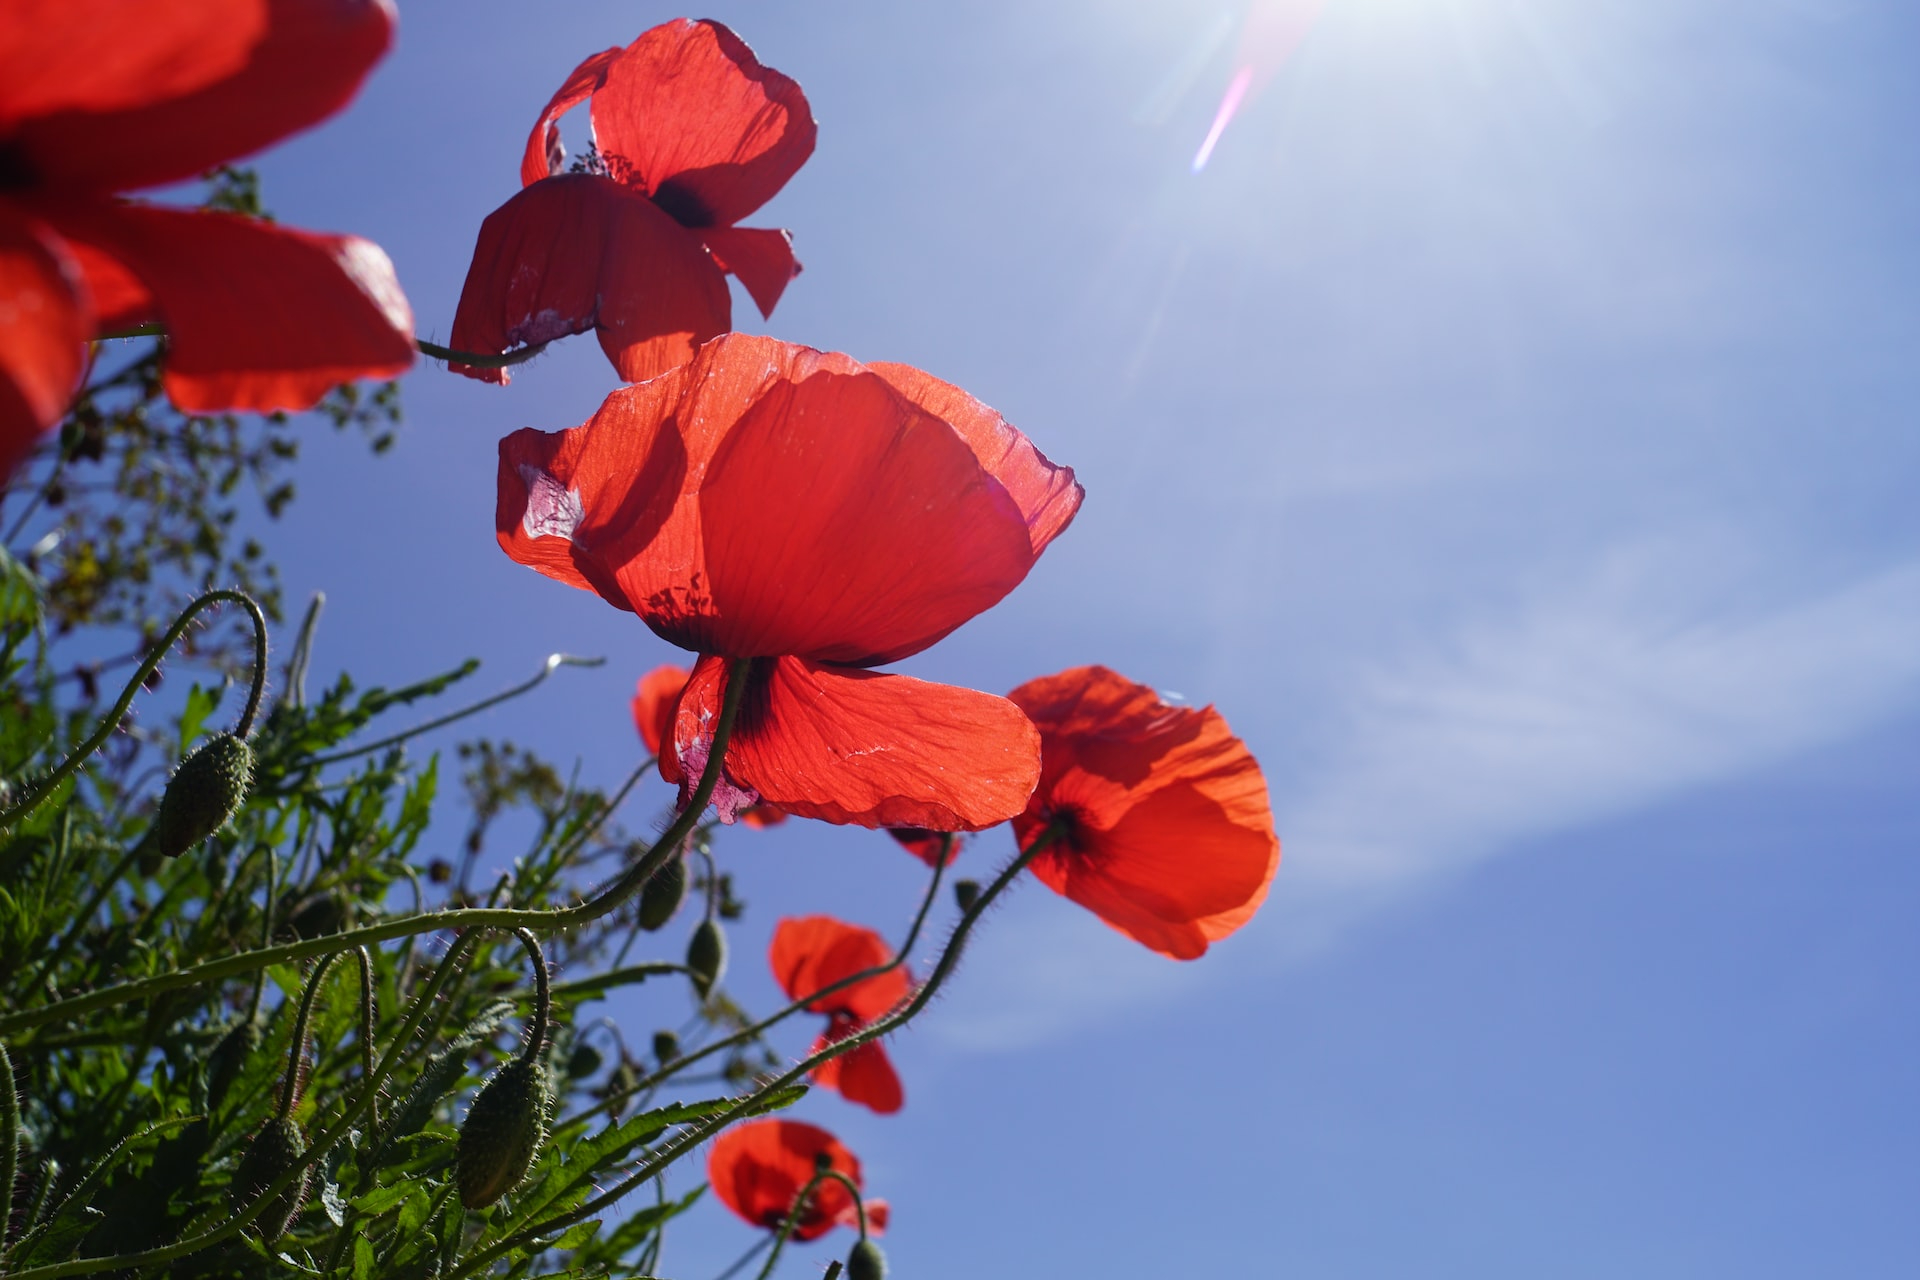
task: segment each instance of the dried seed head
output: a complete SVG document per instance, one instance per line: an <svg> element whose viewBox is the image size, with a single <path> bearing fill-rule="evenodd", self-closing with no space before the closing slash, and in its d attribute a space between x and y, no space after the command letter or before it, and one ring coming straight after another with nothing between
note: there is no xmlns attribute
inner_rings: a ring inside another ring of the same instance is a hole
<svg viewBox="0 0 1920 1280"><path fill-rule="evenodd" d="M684 858L676 855L652 875L642 889L638 910L638 923L640 928L647 931L656 931L668 923L683 901L687 891L687 875Z"/></svg>
<svg viewBox="0 0 1920 1280"><path fill-rule="evenodd" d="M468 1210L488 1207L520 1183L531 1166L546 1135L547 1122L554 1096L545 1065L536 1059L516 1058L493 1074L476 1095L459 1132L456 1159L456 1177L461 1200Z"/></svg>
<svg viewBox="0 0 1920 1280"><path fill-rule="evenodd" d="M689 945L686 961L693 984L703 1001L724 975L727 963L727 947L724 934L716 921L709 919L704 921L696 928Z"/></svg>
<svg viewBox="0 0 1920 1280"><path fill-rule="evenodd" d="M883 1280L887 1273L887 1265L884 1253L872 1239L862 1239L854 1245L849 1255L846 1268L847 1280Z"/></svg>
<svg viewBox="0 0 1920 1280"><path fill-rule="evenodd" d="M249 792L254 753L245 741L230 733L216 734L184 758L168 782L153 823L143 842L143 848L169 858L180 856L225 825L237 811Z"/></svg>
<svg viewBox="0 0 1920 1280"><path fill-rule="evenodd" d="M250 1143L229 1187L230 1200L236 1211L249 1204L305 1155L307 1143L292 1118L281 1117L269 1120ZM304 1205L311 1176L310 1167L268 1204L255 1221L262 1238L270 1242L286 1232Z"/></svg>

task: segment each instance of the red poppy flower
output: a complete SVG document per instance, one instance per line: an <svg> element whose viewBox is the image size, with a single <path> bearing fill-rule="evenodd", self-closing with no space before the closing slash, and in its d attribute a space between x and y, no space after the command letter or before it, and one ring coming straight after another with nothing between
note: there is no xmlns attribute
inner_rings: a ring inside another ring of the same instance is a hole
<svg viewBox="0 0 1920 1280"><path fill-rule="evenodd" d="M859 1161L832 1134L808 1123L784 1119L764 1119L738 1124L722 1132L714 1141L708 1158L708 1180L723 1203L752 1225L778 1231L791 1212L800 1193L814 1177L820 1157L864 1190ZM799 1242L817 1239L839 1224L858 1228L858 1209L850 1192L835 1179L823 1179L815 1188L792 1233ZM889 1216L887 1202L863 1196L870 1234L883 1234Z"/></svg>
<svg viewBox="0 0 1920 1280"><path fill-rule="evenodd" d="M649 754L658 757L662 742L670 732L674 708L690 674L687 669L673 664L665 664L649 672L638 681L632 707L636 727ZM742 810L737 818L743 825L762 830L783 823L788 815L771 805L757 804Z"/></svg>
<svg viewBox="0 0 1920 1280"><path fill-rule="evenodd" d="M8 474L63 412L83 372L87 339L158 320L170 338L164 387L185 411L306 409L341 381L398 374L414 359L411 314L387 258L377 246L356 237L313 234L227 213L126 202L113 193L182 181L316 123L344 105L391 41L394 17L386 0L204 0L192 5L155 5L149 0L65 0L5 7L0 13L0 478Z"/></svg>
<svg viewBox="0 0 1920 1280"><path fill-rule="evenodd" d="M950 837L945 833L914 827L889 828L888 832L898 843L931 868L940 863L942 850L946 849L945 865L950 865L958 853L959 842L957 837L952 837L952 845L946 844Z"/></svg>
<svg viewBox="0 0 1920 1280"><path fill-rule="evenodd" d="M525 429L501 441L496 521L500 543L512 558L639 614L660 637L702 655L676 705L672 741L660 753L663 776L686 785L703 770L732 659L755 659L715 799L724 820L756 801L829 822L973 830L1019 813L1038 776L1038 739L1014 704L991 695L865 670L921 651L1011 591L1076 511L1083 493L1068 469L1054 466L1001 417L956 389L906 366L870 365L765 338L731 334L707 344L690 364L649 382L615 391L585 426L553 434Z"/></svg>
<svg viewBox="0 0 1920 1280"><path fill-rule="evenodd" d="M797 1000L892 959L892 949L878 933L823 915L782 919L777 926L768 955L774 975L789 999ZM914 984L903 965L808 1003L808 1011L827 1015L830 1021L809 1054L844 1039L887 1014L910 995ZM882 1114L897 1112L904 1102L902 1083L878 1040L859 1046L813 1071L816 1082Z"/></svg>
<svg viewBox="0 0 1920 1280"><path fill-rule="evenodd" d="M493 354L593 329L622 379L640 382L686 362L701 343L732 328L727 274L736 275L766 316L799 269L786 231L735 227L779 191L812 152L817 130L803 92L792 80L760 64L743 41L719 22L678 19L649 30L624 49L608 49L581 62L549 103L530 135L521 168L522 190L483 222L449 341L459 351ZM589 98L598 170L568 174L556 120ZM506 383L507 371L453 364L452 369L482 380Z"/></svg>
<svg viewBox="0 0 1920 1280"><path fill-rule="evenodd" d="M1249 920L1266 896L1280 857L1263 776L1254 758L1212 707L1198 710L1166 705L1155 692L1096 665L1030 681L1009 695L1039 728L1043 746L1042 779L1026 811L1012 822L1022 848L1058 818L1066 828L1030 865L1041 881L1148 947L1174 958L1190 960Z"/></svg>

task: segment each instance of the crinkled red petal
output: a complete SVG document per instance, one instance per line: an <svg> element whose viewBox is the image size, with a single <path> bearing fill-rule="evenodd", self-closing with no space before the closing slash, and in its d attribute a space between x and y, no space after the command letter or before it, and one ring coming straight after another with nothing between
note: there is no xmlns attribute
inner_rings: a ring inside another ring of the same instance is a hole
<svg viewBox="0 0 1920 1280"><path fill-rule="evenodd" d="M697 239L639 193L598 175L569 173L528 185L483 221L448 343L457 351L493 355L593 329L622 379L644 381L686 363L700 344L730 328L731 304L724 275ZM452 369L483 381L506 383L509 371L455 364Z"/></svg>
<svg viewBox="0 0 1920 1280"><path fill-rule="evenodd" d="M753 212L778 192L812 152L816 131L808 101L795 81L761 64L741 38L718 22L679 19L648 30L611 63L591 103L594 136L615 177L638 185L686 227L728 226Z"/></svg>
<svg viewBox="0 0 1920 1280"><path fill-rule="evenodd" d="M666 663L639 677L631 707L636 728L649 754L657 757L671 728L673 710L688 679L688 668Z"/></svg>
<svg viewBox="0 0 1920 1280"><path fill-rule="evenodd" d="M175 404L188 412L301 410L310 407L334 386L357 379L394 377L411 366L415 356L410 310L387 257L376 245L356 237L318 234L231 214L126 203L72 200L49 210L60 233L118 261L144 284L170 338L164 385Z"/></svg>
<svg viewBox="0 0 1920 1280"><path fill-rule="evenodd" d="M219 164L239 159L320 121L345 106L391 43L396 16L388 0L266 0L267 27L235 66L233 45L241 42L237 32L211 38L207 62L195 66L197 55L184 54L172 71L157 72L155 83L175 89L167 96L134 95L134 90L23 120L11 132L11 147L38 189L120 191L190 179ZM137 6L111 31L120 41L178 46L179 23L204 20L190 12L205 6L149 3ZM233 12L252 32L250 9L235 6ZM149 36L154 24L161 24L161 36ZM232 0L217 0L223 13Z"/></svg>
<svg viewBox="0 0 1920 1280"><path fill-rule="evenodd" d="M824 915L784 918L777 924L769 951L769 962L775 977L790 1000L804 997L864 971L884 965L893 958L892 948L877 932ZM902 965L811 1002L809 1010L816 1013L845 1014L863 1023L877 1020L906 998L912 989L911 977Z"/></svg>
<svg viewBox="0 0 1920 1280"><path fill-rule="evenodd" d="M746 288L764 318L769 318L788 283L799 275L802 269L792 250L791 233L785 230L727 227L702 228L698 234L720 268L736 276Z"/></svg>
<svg viewBox="0 0 1920 1280"><path fill-rule="evenodd" d="M521 167L523 186L563 172L565 165L565 152L560 140L557 119L568 110L585 100L604 83L606 68L624 51L617 47L589 56L578 65L551 99L530 133Z"/></svg>
<svg viewBox="0 0 1920 1280"><path fill-rule="evenodd" d="M48 429L64 414L82 373L86 343L92 332L85 291L79 270L56 235L5 204L0 204L0 482L10 475Z"/></svg>

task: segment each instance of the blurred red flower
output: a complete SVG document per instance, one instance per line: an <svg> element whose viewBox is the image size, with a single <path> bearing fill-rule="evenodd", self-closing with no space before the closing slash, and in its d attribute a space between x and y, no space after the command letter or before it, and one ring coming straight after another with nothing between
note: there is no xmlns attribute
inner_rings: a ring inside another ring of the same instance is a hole
<svg viewBox="0 0 1920 1280"><path fill-rule="evenodd" d="M664 664L641 677L637 683L632 709L636 727L649 754L658 758L662 742L670 731L674 708L689 676L689 669L673 664ZM740 811L737 819L746 826L761 829L781 824L788 815L771 805L757 804Z"/></svg>
<svg viewBox="0 0 1920 1280"><path fill-rule="evenodd" d="M945 864L950 866L959 851L959 838L955 836L950 847L945 843L949 838L946 833L915 827L897 827L888 829L888 833L903 847L912 853L931 868L940 862L943 846L947 849Z"/></svg>
<svg viewBox="0 0 1920 1280"><path fill-rule="evenodd" d="M816 1173L820 1157L864 1191L859 1162L831 1133L810 1124L786 1119L763 1119L735 1125L716 1137L708 1155L709 1182L723 1203L752 1225L777 1231L790 1214L799 1195ZM851 1193L835 1179L823 1179L816 1187L792 1234L795 1240L808 1241L824 1235L836 1225L858 1226L858 1210ZM870 1235L883 1234L889 1215L885 1200L864 1197Z"/></svg>
<svg viewBox="0 0 1920 1280"><path fill-rule="evenodd" d="M87 340L158 320L169 337L164 388L185 412L298 410L309 407L334 385L357 378L394 376L414 358L411 313L386 255L368 240L300 231L235 214L124 201L115 193L187 180L317 122L344 106L390 43L395 16L386 0L203 0L193 5L156 5L150 0L25 0L0 8L0 479L11 471L64 411L83 373Z"/></svg>
<svg viewBox="0 0 1920 1280"><path fill-rule="evenodd" d="M702 771L726 690L728 659L755 659L715 800L724 821L755 802L828 822L975 830L1020 813L1038 776L1038 737L1013 703L982 693L864 670L918 653L1009 593L1073 516L1083 495L1070 470L1053 465L1000 416L957 389L903 365L871 365L766 338L728 334L706 345L687 367L613 393L585 426L558 433L522 430L501 441L496 526L501 545L514 559L638 614L662 638L702 655L680 697L660 767L667 780L687 784Z"/></svg>
<svg viewBox="0 0 1920 1280"><path fill-rule="evenodd" d="M765 317L799 269L786 231L734 226L776 194L812 152L817 128L799 85L759 63L743 40L717 21L677 19L651 29L629 46L595 53L572 72L533 127L520 168L523 188L483 222L449 340L458 351L493 354L593 329L622 379L641 381L685 363L701 343L732 328L727 272L739 277ZM568 173L556 120L588 98L597 158L587 170ZM503 384L508 372L453 364L454 371Z"/></svg>
<svg viewBox="0 0 1920 1280"><path fill-rule="evenodd" d="M1042 779L1026 811L1012 821L1014 834L1023 848L1058 818L1065 831L1030 864L1041 881L1150 948L1177 959L1193 959L1250 919L1265 898L1280 857L1263 776L1255 759L1212 707L1199 710L1169 706L1152 690L1095 665L1026 682L1010 695L1041 731Z"/></svg>
<svg viewBox="0 0 1920 1280"><path fill-rule="evenodd" d="M893 951L879 933L823 915L781 919L776 928L768 957L774 974L790 1001L799 999L892 959ZM914 985L903 965L807 1003L808 1011L828 1015L829 1023L809 1052L814 1053L855 1033L887 1014L910 995ZM855 1048L813 1071L814 1081L882 1114L897 1112L905 1100L900 1080L878 1039Z"/></svg>

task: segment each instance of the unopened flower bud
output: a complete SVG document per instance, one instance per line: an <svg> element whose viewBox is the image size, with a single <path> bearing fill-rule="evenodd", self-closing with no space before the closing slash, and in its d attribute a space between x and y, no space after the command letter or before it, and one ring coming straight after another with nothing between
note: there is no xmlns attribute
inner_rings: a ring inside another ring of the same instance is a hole
<svg viewBox="0 0 1920 1280"><path fill-rule="evenodd" d="M694 932L688 948L686 964L696 990L702 999L706 998L724 975L727 963L727 948L724 934L716 921L709 919L703 921Z"/></svg>
<svg viewBox="0 0 1920 1280"><path fill-rule="evenodd" d="M633 1064L623 1058L613 1069L597 1095L610 1103L610 1115L617 1122L623 1117L640 1077Z"/></svg>
<svg viewBox="0 0 1920 1280"><path fill-rule="evenodd" d="M680 1056L680 1042L677 1035L672 1030L659 1030L652 1035L652 1050L655 1057L663 1066Z"/></svg>
<svg viewBox="0 0 1920 1280"><path fill-rule="evenodd" d="M488 1207L520 1183L531 1166L546 1135L547 1122L552 1103L552 1089L543 1063L518 1057L493 1074L477 1093L459 1130L456 1158L456 1179L462 1204L470 1210Z"/></svg>
<svg viewBox="0 0 1920 1280"><path fill-rule="evenodd" d="M287 927L296 938L305 939L320 937L339 932L349 920L349 908L346 899L338 892L327 890L307 895L293 904L287 917Z"/></svg>
<svg viewBox="0 0 1920 1280"><path fill-rule="evenodd" d="M229 1187L230 1200L236 1210L249 1204L304 1157L308 1145L296 1123L290 1117L277 1117L267 1122L250 1143ZM286 1232L304 1205L311 1176L310 1167L270 1202L255 1220L262 1239L271 1242Z"/></svg>
<svg viewBox="0 0 1920 1280"><path fill-rule="evenodd" d="M981 888L978 882L970 879L961 879L954 882L953 887L955 900L962 914L972 911L980 896Z"/></svg>
<svg viewBox="0 0 1920 1280"><path fill-rule="evenodd" d="M848 1257L846 1269L847 1280L884 1280L888 1270L884 1252L871 1238L863 1238L854 1245Z"/></svg>
<svg viewBox="0 0 1920 1280"><path fill-rule="evenodd" d="M575 1045L566 1064L566 1074L571 1079L579 1079L591 1076L598 1071L603 1062L603 1055L590 1044L582 1042Z"/></svg>
<svg viewBox="0 0 1920 1280"><path fill-rule="evenodd" d="M647 931L656 931L668 923L683 901L687 891L687 874L684 858L676 856L661 867L649 878L642 890L638 910L638 923L640 928Z"/></svg>
<svg viewBox="0 0 1920 1280"><path fill-rule="evenodd" d="M242 805L250 788L253 752L246 742L230 733L216 734L184 758L168 782L153 823L142 845L167 858L177 857L224 826Z"/></svg>

